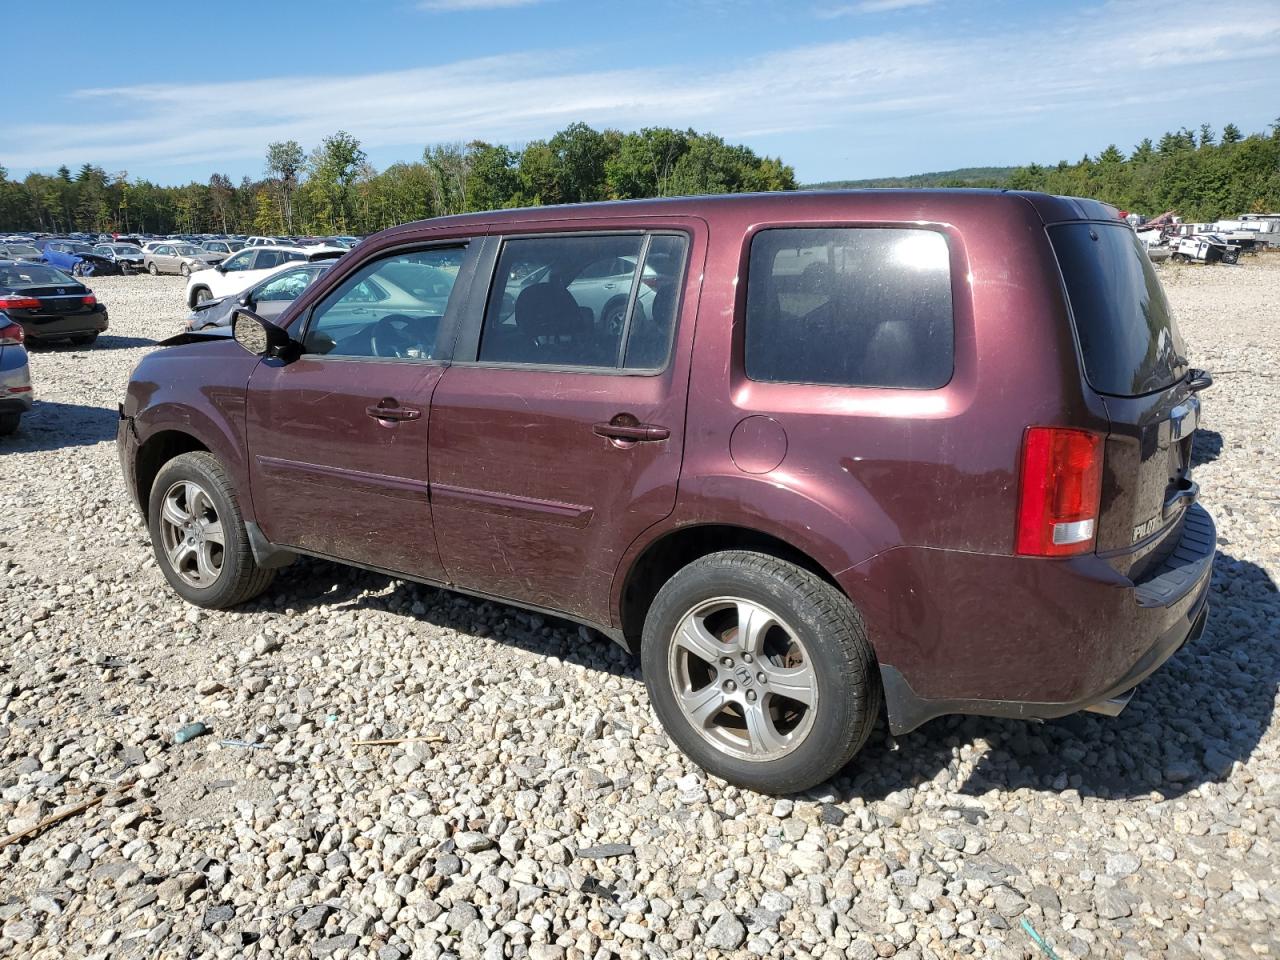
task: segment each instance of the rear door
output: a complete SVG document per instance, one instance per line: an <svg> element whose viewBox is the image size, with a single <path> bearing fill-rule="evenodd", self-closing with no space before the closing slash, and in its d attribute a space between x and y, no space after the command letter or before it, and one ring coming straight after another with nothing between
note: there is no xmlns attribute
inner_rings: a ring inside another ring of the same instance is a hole
<svg viewBox="0 0 1280 960"><path fill-rule="evenodd" d="M444 579L432 528L428 486L428 435L432 394L443 372L451 335L448 321L468 283L457 278L470 261L465 242L403 248L377 257L359 266L316 303L298 329L306 352L289 364L264 359L255 369L246 391L250 479L256 519L271 542L342 560L435 581ZM405 294L389 306L378 292L390 282ZM439 277L449 277L451 288L439 297ZM430 277L430 290L414 280L419 276Z"/></svg>
<svg viewBox="0 0 1280 960"><path fill-rule="evenodd" d="M1096 549L1101 553L1129 552L1147 554L1175 531L1187 507L1195 500L1197 489L1190 476L1192 436L1200 420L1200 402L1181 338L1155 271L1131 228L1118 222L1081 222L1054 224L1047 229L1060 266L1087 380L1104 403L1112 428L1105 445L1102 502Z"/></svg>
<svg viewBox="0 0 1280 960"><path fill-rule="evenodd" d="M559 231L489 240L496 262L486 279L487 296L474 296L455 361L445 373L433 399L431 445L433 518L448 578L457 586L608 623L610 586L622 554L639 534L673 510L683 450L688 368L707 231L701 220L679 219L661 225L625 223L581 234L582 223L561 225ZM598 304L577 302L574 283L591 264L617 257L631 257L622 323L617 329L602 320ZM639 310L639 263L661 264L651 309Z"/></svg>

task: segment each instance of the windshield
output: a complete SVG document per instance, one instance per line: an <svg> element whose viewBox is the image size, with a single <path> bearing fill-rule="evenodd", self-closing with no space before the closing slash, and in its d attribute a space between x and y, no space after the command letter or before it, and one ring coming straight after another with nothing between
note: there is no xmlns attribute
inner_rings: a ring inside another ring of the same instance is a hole
<svg viewBox="0 0 1280 960"><path fill-rule="evenodd" d="M41 264L22 262L0 267L0 287L17 288L50 285L73 285L79 287L79 283L60 271Z"/></svg>
<svg viewBox="0 0 1280 960"><path fill-rule="evenodd" d="M1100 393L1135 397L1163 389L1177 381L1186 370L1185 348L1153 266L1135 233L1127 225L1078 222L1053 226L1047 229L1060 266L1089 384Z"/></svg>
<svg viewBox="0 0 1280 960"><path fill-rule="evenodd" d="M19 257L39 257L40 253L38 249L33 246L25 245L7 245L6 249L9 255Z"/></svg>

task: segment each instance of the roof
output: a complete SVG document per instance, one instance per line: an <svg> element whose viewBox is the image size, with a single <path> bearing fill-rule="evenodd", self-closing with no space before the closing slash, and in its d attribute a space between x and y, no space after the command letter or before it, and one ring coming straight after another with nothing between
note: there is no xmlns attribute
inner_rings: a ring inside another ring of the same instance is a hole
<svg viewBox="0 0 1280 960"><path fill-rule="evenodd" d="M854 214L859 206L883 207L887 201L900 201L904 211L916 211L933 203L948 205L1008 204L1017 200L1030 204L1046 223L1067 220L1118 220L1118 209L1095 199L1054 196L1035 192L969 188L935 189L879 188L855 190L807 190L610 201L519 208L454 215L399 225L382 232L389 234L415 231L428 224L433 228L495 226L532 221L601 219L619 217L676 216L713 216L718 211L757 211L763 216L777 216L780 209L841 204Z"/></svg>

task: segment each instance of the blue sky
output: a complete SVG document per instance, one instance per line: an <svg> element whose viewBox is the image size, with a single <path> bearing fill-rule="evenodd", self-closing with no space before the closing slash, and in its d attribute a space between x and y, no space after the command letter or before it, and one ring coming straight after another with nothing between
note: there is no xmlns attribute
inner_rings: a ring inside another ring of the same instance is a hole
<svg viewBox="0 0 1280 960"><path fill-rule="evenodd" d="M625 129L662 125L709 130L790 162L803 182L914 173L968 166L1075 160L1115 142L1127 151L1139 138L1176 127L1235 123L1247 132L1262 130L1280 111L1280 1L1112 0L1085 3L995 0L597 0L225 0L215 4L125 4L63 0L53 6L17 2L5 10L5 75L22 79L0 135L0 162L14 175L89 162L166 183L261 174L266 142L292 137L309 148L340 127L359 137L376 167L417 158L426 143L481 139L518 145L579 121Z"/></svg>

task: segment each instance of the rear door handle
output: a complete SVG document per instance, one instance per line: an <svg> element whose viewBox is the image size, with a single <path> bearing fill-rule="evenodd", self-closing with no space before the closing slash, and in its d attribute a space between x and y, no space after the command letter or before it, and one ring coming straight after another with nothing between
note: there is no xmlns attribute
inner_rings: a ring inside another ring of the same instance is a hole
<svg viewBox="0 0 1280 960"><path fill-rule="evenodd" d="M366 408L366 412L369 417L382 421L395 421L395 422L416 420L421 417L422 411L417 408L399 405L394 401L385 400L376 405L371 405Z"/></svg>
<svg viewBox="0 0 1280 960"><path fill-rule="evenodd" d="M666 427L649 424L624 424L609 422L599 422L593 425L593 432L597 435L614 440L622 440L639 442L667 440L670 436L670 430Z"/></svg>

